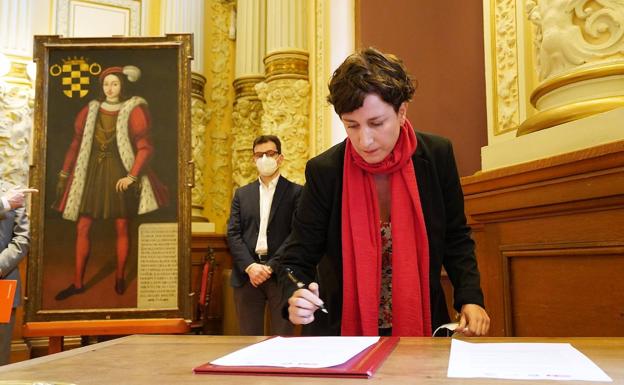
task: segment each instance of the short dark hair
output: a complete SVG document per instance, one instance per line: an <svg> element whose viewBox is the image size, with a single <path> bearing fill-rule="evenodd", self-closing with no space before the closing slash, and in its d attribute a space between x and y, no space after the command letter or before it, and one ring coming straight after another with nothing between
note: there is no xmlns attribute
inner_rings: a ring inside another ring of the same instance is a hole
<svg viewBox="0 0 624 385"><path fill-rule="evenodd" d="M416 88L413 80L408 74L403 62L395 55L383 53L374 48L370 47L351 55L336 69L329 83L329 91L328 102L333 105L336 112L339 116L345 113L351 112L361 107L366 96L371 93L377 94L386 102L392 105L397 113L402 103L411 100Z"/></svg>
<svg viewBox="0 0 624 385"><path fill-rule="evenodd" d="M114 72L107 75L101 79L100 83L98 101L102 102L106 100L106 96L103 90L103 84L104 80L107 76L112 75L118 78L120 82L120 91L119 100L123 102L129 99L130 97L128 90L129 83L125 77L120 73Z"/></svg>
<svg viewBox="0 0 624 385"><path fill-rule="evenodd" d="M261 135L257 137L256 137L253 143L252 150L253 152L253 150L257 145L269 142L273 142L276 146L277 152L279 154L281 154L281 144L280 140L277 136L273 135Z"/></svg>

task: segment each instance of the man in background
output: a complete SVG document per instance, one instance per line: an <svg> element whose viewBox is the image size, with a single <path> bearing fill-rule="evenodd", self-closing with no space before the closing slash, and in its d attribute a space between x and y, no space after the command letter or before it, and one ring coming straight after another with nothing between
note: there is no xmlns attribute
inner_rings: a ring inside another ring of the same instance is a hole
<svg viewBox="0 0 624 385"><path fill-rule="evenodd" d="M30 240L29 233L29 223L25 208L25 194L38 191L33 189L20 189L10 183L0 180L0 279L17 280L17 285L9 323L0 323L0 365L8 364L10 356L12 332L15 321L15 309L21 302L21 291L18 264L27 254Z"/></svg>
<svg viewBox="0 0 624 385"><path fill-rule="evenodd" d="M270 315L270 335L287 335L293 333L293 325L281 316L282 295L273 272L276 266L275 254L290 233L292 217L303 187L280 176L279 168L284 159L279 138L273 135L263 135L256 138L253 143L253 158L259 173L258 180L237 189L233 198L227 232L228 243L233 259L231 282L241 335L264 335L265 306L268 304Z"/></svg>

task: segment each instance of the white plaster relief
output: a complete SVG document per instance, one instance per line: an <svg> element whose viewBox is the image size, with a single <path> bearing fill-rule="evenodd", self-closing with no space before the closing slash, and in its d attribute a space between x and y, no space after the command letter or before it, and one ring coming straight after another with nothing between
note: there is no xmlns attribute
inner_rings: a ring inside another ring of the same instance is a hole
<svg viewBox="0 0 624 385"><path fill-rule="evenodd" d="M30 142L33 120L34 95L29 86L14 86L0 81L0 160L0 177L17 185L28 186L28 181Z"/></svg>
<svg viewBox="0 0 624 385"><path fill-rule="evenodd" d="M518 80L518 66L516 9L515 0L496 0L495 15L496 89L497 100L496 107L496 114L497 118L495 128L495 134L499 134L516 128L519 124L519 103Z"/></svg>
<svg viewBox="0 0 624 385"><path fill-rule="evenodd" d="M526 4L529 18L535 25L538 31L534 39L534 44L537 50L538 70L540 81L575 69L582 66L591 66L624 60L624 0L528 0Z"/></svg>

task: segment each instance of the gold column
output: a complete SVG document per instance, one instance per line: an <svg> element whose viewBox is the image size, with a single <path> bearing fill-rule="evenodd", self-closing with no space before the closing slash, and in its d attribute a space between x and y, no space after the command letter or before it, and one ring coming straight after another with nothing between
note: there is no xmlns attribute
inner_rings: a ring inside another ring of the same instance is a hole
<svg viewBox="0 0 624 385"><path fill-rule="evenodd" d="M539 111L522 123L517 132L519 136L583 118L620 107L624 107L624 6L623 2L579 1L573 6L552 0L528 0L527 5L529 19L535 24L534 45L536 49L537 67L540 83L531 93L530 102Z"/></svg>
<svg viewBox="0 0 624 385"><path fill-rule="evenodd" d="M264 60L265 65L266 81L257 84L255 88L262 103L264 112L262 119L262 133L278 135L282 141L282 150L286 160L281 172L288 178L299 183L304 183L304 174L305 164L309 156L309 145L310 85L308 79L307 26L306 11L307 2L302 0L267 0L267 54Z"/></svg>
<svg viewBox="0 0 624 385"><path fill-rule="evenodd" d="M261 131L262 104L254 88L256 84L264 80L264 69L263 58L265 53L266 39L266 0L238 0L237 7L237 28L235 78L234 85L236 96L233 114L232 172L233 184L234 189L246 184L255 178L257 174L251 161L251 157L253 140Z"/></svg>
<svg viewBox="0 0 624 385"><path fill-rule="evenodd" d="M233 11L235 2L231 0L209 0L206 4L207 10L206 31L210 31L210 35L206 36L209 67L206 72L207 84L211 85L208 91L207 106L210 119L207 128L208 134L206 150L207 167L205 169L206 197L204 214L215 224L216 233L224 233L231 200L232 173L231 162L231 139L233 92L231 85L233 80L234 45L231 34L232 30Z"/></svg>

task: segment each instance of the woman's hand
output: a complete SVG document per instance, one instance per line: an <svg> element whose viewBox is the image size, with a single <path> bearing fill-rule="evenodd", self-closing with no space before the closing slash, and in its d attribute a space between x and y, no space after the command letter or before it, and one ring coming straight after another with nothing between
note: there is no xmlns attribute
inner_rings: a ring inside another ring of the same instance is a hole
<svg viewBox="0 0 624 385"><path fill-rule="evenodd" d="M116 191L118 192L122 192L127 190L130 185L134 183L134 181L131 177L127 176L122 178L121 178L117 181L116 186Z"/></svg>
<svg viewBox="0 0 624 385"><path fill-rule="evenodd" d="M481 306L474 304L464 304L461 309L459 325L455 330L455 332L463 334L465 336L482 336L488 334L490 323L490 319L486 311Z"/></svg>
<svg viewBox="0 0 624 385"><path fill-rule="evenodd" d="M313 282L308 285L308 289L303 288L295 291L288 301L289 307L288 306L289 319L294 325L304 324L308 324L314 321L314 313L324 303L319 297L319 288L317 283Z"/></svg>

